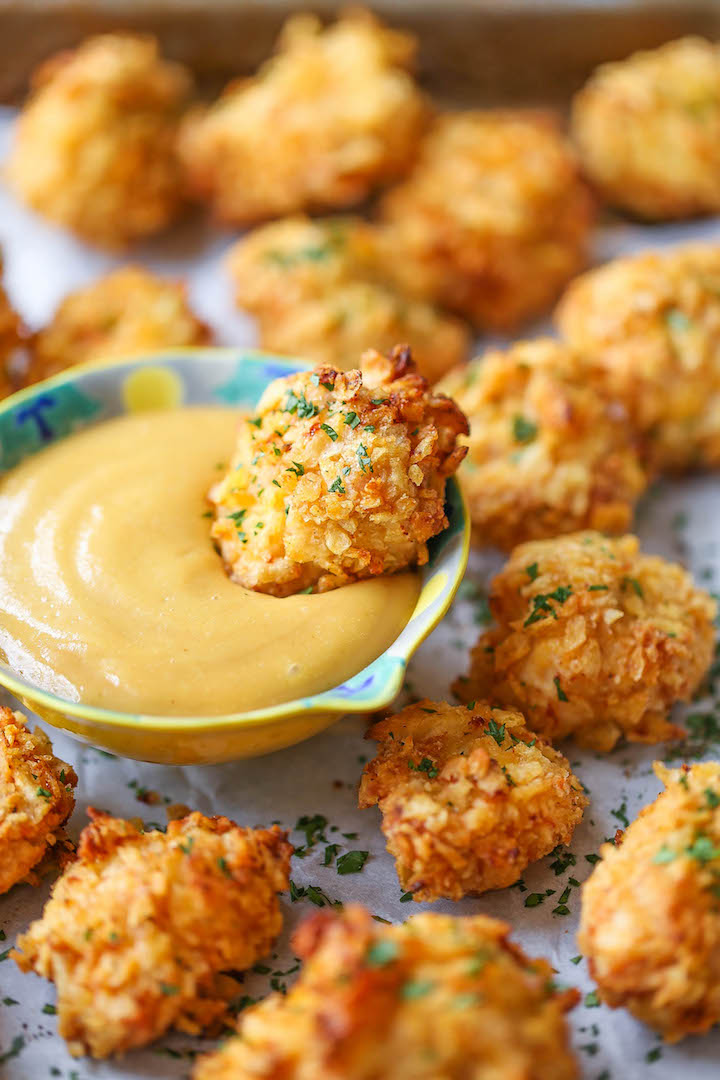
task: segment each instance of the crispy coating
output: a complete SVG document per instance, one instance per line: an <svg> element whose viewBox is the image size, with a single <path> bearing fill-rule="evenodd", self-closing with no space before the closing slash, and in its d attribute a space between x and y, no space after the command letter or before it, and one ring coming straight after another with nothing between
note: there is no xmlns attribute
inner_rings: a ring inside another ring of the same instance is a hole
<svg viewBox="0 0 720 1080"><path fill-rule="evenodd" d="M465 316L480 327L507 329L545 311L572 275L584 265L593 209L591 198L579 175L572 151L548 116L538 113L473 111L442 116L424 141L418 163L408 180L388 193L381 204L391 268L410 293L437 301Z"/></svg>
<svg viewBox="0 0 720 1080"><path fill-rule="evenodd" d="M412 36L389 29L366 11L356 9L346 13L326 29L313 14L291 16L282 30L276 54L253 78L233 81L213 107L191 114L182 130L180 146L189 181L196 194L210 201L217 218L240 225L298 211L346 207L363 201L373 188L401 176L411 164L429 109L409 73L416 45Z"/></svg>
<svg viewBox="0 0 720 1080"><path fill-rule="evenodd" d="M617 259L576 279L563 297L556 314L558 326L571 345L594 355L598 386L624 404L636 428L644 438L652 465L660 469L678 470L696 466L720 467L720 245L692 245Z"/></svg>
<svg viewBox="0 0 720 1080"><path fill-rule="evenodd" d="M0 706L0 895L22 880L37 883L32 871L48 852L64 839L62 827L72 813L75 803L73 791L77 783L77 777L72 767L54 756L50 739L39 729L31 732L22 713Z"/></svg>
<svg viewBox="0 0 720 1080"><path fill-rule="evenodd" d="M36 211L93 244L115 249L163 228L176 217L182 205L182 178L175 147L179 115L190 86L189 74L181 65L160 60L154 38L117 33L88 38L75 50L59 53L40 67L34 76L32 96L21 113L7 171L8 180L16 193Z"/></svg>
<svg viewBox="0 0 720 1080"><path fill-rule="evenodd" d="M181 282L165 280L140 267L127 265L66 296L59 306L50 324L36 335L28 380L34 382L57 373L72 365L95 360L127 356L137 352L180 346L204 345L211 341L208 327L195 317L187 303L185 287Z"/></svg>
<svg viewBox="0 0 720 1080"><path fill-rule="evenodd" d="M18 386L18 380L17 361L23 350L23 333L21 320L12 307L8 297L2 286L2 258L0 255L0 400L12 393Z"/></svg>
<svg viewBox="0 0 720 1080"><path fill-rule="evenodd" d="M547 540L519 544L491 586L490 606L498 626L483 634L472 651L469 677L458 680L453 689L462 701L484 698L523 711L533 730L552 740L573 734L578 742L601 751L610 751L622 734L632 741L657 742L684 734L667 716L673 703L691 699L709 666L713 654L715 602L707 593L694 587L691 576L679 566L640 552L637 537L610 539L591 531Z"/></svg>
<svg viewBox="0 0 720 1080"><path fill-rule="evenodd" d="M255 416L241 422L232 468L208 495L217 515L211 529L231 577L245 587L283 597L299 591L324 591L358 580L427 563L427 541L447 526L444 504L446 478L455 471L465 452L456 439L468 430L464 415L449 398L433 393L415 369L407 349L398 347L389 358L370 351L363 356L363 371L340 372L329 366L275 380L263 393Z"/></svg>
<svg viewBox="0 0 720 1080"><path fill-rule="evenodd" d="M720 211L720 46L698 37L685 37L651 51L639 52L622 61L600 65L573 101L572 131L585 171L605 200L615 206L646 219L672 219Z"/></svg>
<svg viewBox="0 0 720 1080"><path fill-rule="evenodd" d="M257 830L240 828L225 817L208 818L196 812L169 824L166 832L141 832L131 823L90 809L91 824L81 834L78 857L58 881L41 917L19 938L14 956L22 971L33 971L57 983L59 1032L67 1041L71 1054L103 1058L145 1045L173 1027L195 1035L225 1015L229 998L239 990L236 982L221 973L248 969L269 951L283 924L276 893L287 888L291 847L281 829Z"/></svg>
<svg viewBox="0 0 720 1080"><path fill-rule="evenodd" d="M231 250L227 262L238 306L251 312L259 321L261 346L276 353L301 356L315 363L329 364L346 371L357 364L357 357L369 346L386 353L398 342L407 342L421 373L432 383L468 356L469 334L463 322L442 313L432 305L405 297L394 285L385 265L386 257L377 230L359 218L335 218L312 221L300 216L265 225L238 242Z"/></svg>
<svg viewBox="0 0 720 1080"><path fill-rule="evenodd" d="M508 925L481 915L463 918L437 914L419 914L400 926L380 925L363 908L352 906L339 914L319 913L304 922L294 936L294 948L305 963L296 984L285 997L276 993L242 1014L238 1037L229 1040L220 1051L200 1059L192 1078L200 1080L418 1080L576 1080L580 1072L569 1047L565 1014L577 1001L576 990L555 991L548 961L529 958L508 939Z"/></svg>
<svg viewBox="0 0 720 1080"><path fill-rule="evenodd" d="M378 755L365 766L359 793L360 808L378 805L383 815L382 827L404 891L412 891L414 901L431 901L442 898L457 899L514 884L529 864L547 854L559 844L568 844L587 804L580 781L572 774L566 758L528 730L521 713L496 709L483 702L466 707L422 700L375 724L367 735L379 743Z"/></svg>
<svg viewBox="0 0 720 1080"><path fill-rule="evenodd" d="M506 551L526 540L547 538L585 528L619 534L631 523L634 503L646 486L646 475L640 463L634 434L624 410L590 385L590 365L561 342L546 339L516 343L506 351L495 350L448 375L437 387L453 398L468 417L470 425L469 452L458 472L472 515L476 542L494 544Z"/></svg>
<svg viewBox="0 0 720 1080"><path fill-rule="evenodd" d="M663 1035L668 1042L708 1031L720 1018L720 763L710 762L671 770L655 762L655 771L667 788L654 802L644 808L625 833L619 846L605 844L601 850L603 858L583 887L579 946L585 955L602 999L612 1007L624 1007Z"/></svg>

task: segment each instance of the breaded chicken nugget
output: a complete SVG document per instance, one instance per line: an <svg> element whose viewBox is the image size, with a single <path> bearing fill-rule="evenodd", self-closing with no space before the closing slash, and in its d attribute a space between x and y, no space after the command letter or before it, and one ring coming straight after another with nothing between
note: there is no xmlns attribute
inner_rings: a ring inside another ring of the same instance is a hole
<svg viewBox="0 0 720 1080"><path fill-rule="evenodd" d="M185 287L181 282L165 280L140 267L127 265L68 295L59 306L50 324L36 335L29 375L30 382L46 378L72 365L94 360L127 356L137 352L179 346L204 345L212 340L208 328L192 312L187 303Z"/></svg>
<svg viewBox="0 0 720 1080"><path fill-rule="evenodd" d="M625 530L631 522L634 504L646 486L646 477L639 460L634 435L623 408L602 395L590 383L590 365L568 347L549 338L517 343L506 351L495 350L448 375L437 387L455 400L470 421L469 452L458 474L468 501L477 540L508 550L518 543L588 528L616 533Z"/></svg>
<svg viewBox="0 0 720 1080"><path fill-rule="evenodd" d="M295 217L263 226L239 241L231 250L227 262L238 306L251 312L259 321L261 346L274 352L294 355L347 370L356 365L358 356L369 346L386 353L398 342L407 342L421 373L432 382L467 357L470 336L464 324L429 304L407 298L391 283L377 230L359 218L334 218L321 221Z"/></svg>
<svg viewBox="0 0 720 1080"><path fill-rule="evenodd" d="M720 1020L720 765L716 761L670 770L655 762L655 771L667 789L640 812L617 847L607 843L601 850L603 858L583 887L581 924L578 939L602 998L611 1007L625 1007L672 1043L690 1034L704 1033Z"/></svg>
<svg viewBox="0 0 720 1080"><path fill-rule="evenodd" d="M291 847L281 829L257 830L241 828L226 818L193 813L168 825L167 832L140 832L132 823L89 809L92 822L81 835L77 859L57 882L42 915L17 942L19 951L13 955L21 969L42 975L57 983L59 1032L67 1041L71 1054L103 1058L145 1045L172 1027L195 1035L225 1015L229 998L238 991L238 984L220 973L247 969L268 952L283 924L276 892L287 889Z"/></svg>
<svg viewBox="0 0 720 1080"><path fill-rule="evenodd" d="M720 245L693 245L660 252L653 252L617 259L578 278L569 288L556 312L558 327L571 345L593 356L597 370L594 377L606 392L623 403L645 441L652 464L661 469L676 470L695 466L720 467Z"/></svg>
<svg viewBox="0 0 720 1080"><path fill-rule="evenodd" d="M388 264L409 293L439 302L465 316L480 327L510 328L545 311L568 281L584 264L593 211L590 195L580 179L573 153L550 118L538 113L473 111L441 116L422 145L420 160L407 181L390 191L383 200L382 215L387 226Z"/></svg>
<svg viewBox="0 0 720 1080"><path fill-rule="evenodd" d="M322 592L358 580L427 563L427 541L447 526L444 504L446 478L455 471L465 452L456 439L468 430L464 415L449 398L433 393L415 368L407 349L398 347L388 359L373 351L363 355L363 371L340 372L327 366L273 381L264 393L253 416L242 422L230 472L209 492L216 516L212 531L231 577L243 586L282 597L304 590Z"/></svg>
<svg viewBox="0 0 720 1080"><path fill-rule="evenodd" d="M578 742L603 752L611 749L623 733L630 741L657 742L684 734L667 716L673 703L691 699L709 666L713 654L715 603L707 593L694 587L691 577L679 566L640 552L635 536L609 539L593 531L519 545L491 586L490 606L498 626L482 635L472 652L469 678L457 681L453 691L464 701L482 698L523 710L533 730L552 740L573 734Z"/></svg>
<svg viewBox="0 0 720 1080"><path fill-rule="evenodd" d="M175 144L179 114L190 87L190 75L181 65L160 60L155 39L118 33L89 38L74 50L58 54L41 66L35 74L32 94L19 119L15 142L6 172L13 190L38 213L78 234L84 240L103 247L118 248L163 228L176 216L182 204L182 180Z"/></svg>
<svg viewBox="0 0 720 1080"><path fill-rule="evenodd" d="M23 341L21 320L12 307L8 297L2 286L2 258L0 255L0 399L6 397L17 389L18 383L17 361L23 349Z"/></svg>
<svg viewBox="0 0 720 1080"><path fill-rule="evenodd" d="M720 211L720 46L698 37L685 37L656 49L636 53L623 61L602 64L574 99L572 113L572 131L584 168L604 199L619 208L648 219L680 218Z"/></svg>
<svg viewBox="0 0 720 1080"><path fill-rule="evenodd" d="M219 1051L199 1060L193 1080L338 1080L550 1080L576 1080L580 1071L569 1047L565 1013L577 1003L577 991L553 989L551 967L545 959L530 959L508 939L508 925L481 915L462 918L436 914L419 914L398 927L376 923L365 909L354 906L339 914L319 913L304 922L294 936L294 949L305 962L296 984L286 996L276 993L242 1013L238 1037L229 1040Z"/></svg>
<svg viewBox="0 0 720 1080"><path fill-rule="evenodd" d="M378 756L365 766L359 793L360 808L378 805L383 815L382 826L403 890L412 892L414 900L431 901L445 897L453 900L514 884L529 864L547 854L559 844L568 844L588 802L565 757L527 729L521 713L500 710L482 702L464 708L424 699L375 724L367 735L379 742Z"/></svg>
<svg viewBox="0 0 720 1080"><path fill-rule="evenodd" d="M47 852L63 839L62 827L72 813L75 803L73 791L78 778L70 766L53 755L51 742L40 729L30 732L23 714L0 706L0 894L7 892L14 884L26 880L36 883L31 872Z"/></svg>
<svg viewBox="0 0 720 1080"><path fill-rule="evenodd" d="M194 193L209 200L217 217L230 223L247 224L297 211L349 206L363 201L373 188L403 175L410 165L429 112L427 106L407 69L411 66L416 45L412 36L389 29L364 10L349 11L326 29L314 15L302 14L291 17L283 27L276 56L262 66L254 78L233 81L209 110L194 112L184 124L179 147Z"/></svg>

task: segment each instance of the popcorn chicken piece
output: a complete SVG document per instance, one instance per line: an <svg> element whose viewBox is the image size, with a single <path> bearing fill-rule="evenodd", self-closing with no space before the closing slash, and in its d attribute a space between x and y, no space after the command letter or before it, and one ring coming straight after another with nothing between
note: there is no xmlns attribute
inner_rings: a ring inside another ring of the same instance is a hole
<svg viewBox="0 0 720 1080"><path fill-rule="evenodd" d="M392 283L385 265L386 257L377 230L359 218L331 218L319 221L295 216L261 227L239 241L230 251L227 262L238 306L251 312L259 321L261 347L274 352L299 356L348 371L357 364L357 357L370 346L387 353L397 342L407 342L421 373L432 383L468 355L469 331L461 321L442 313L432 305L405 297Z"/></svg>
<svg viewBox="0 0 720 1080"><path fill-rule="evenodd" d="M338 1080L520 1080L576 1080L580 1073L569 1044L565 1014L579 998L575 990L554 990L547 960L529 958L508 939L508 925L481 915L463 918L436 914L419 914L400 926L380 925L363 908L351 907L339 914L319 913L303 923L293 938L296 952L305 962L297 982L286 996L276 993L242 1013L238 1036L227 1041L219 1051L198 1060L193 1080Z"/></svg>
<svg viewBox="0 0 720 1080"><path fill-rule="evenodd" d="M428 106L409 73L416 45L412 36L387 28L367 11L348 11L326 29L314 15L300 14L289 18L282 31L276 55L252 78L233 81L214 105L191 115L184 125L179 146L192 190L209 201L217 218L242 225L298 211L346 207L362 202L376 186L400 177L409 168L428 115Z"/></svg>
<svg viewBox="0 0 720 1080"><path fill-rule="evenodd" d="M595 381L604 391L623 403L645 442L652 466L667 470L680 470L697 466L720 467L720 245L692 245L616 259L578 278L568 289L555 314L560 331L573 346L592 355L596 362Z"/></svg>
<svg viewBox="0 0 720 1080"><path fill-rule="evenodd" d="M603 1001L614 1008L623 1007L662 1034L668 1042L708 1031L720 1018L720 763L709 762L670 770L655 762L655 771L667 789L642 811L625 833L619 845L605 844L601 850L603 858L583 886L581 923L578 940Z"/></svg>
<svg viewBox="0 0 720 1080"><path fill-rule="evenodd" d="M118 33L88 38L75 50L60 53L43 63L34 76L32 95L21 113L7 171L9 183L18 196L45 218L71 230L88 243L110 248L121 248L168 225L178 214L183 204L182 177L175 147L179 115L190 86L190 75L182 65L161 60L154 38Z"/></svg>
<svg viewBox="0 0 720 1080"><path fill-rule="evenodd" d="M458 473L470 508L476 540L508 550L525 540L546 538L588 527L618 534L631 523L634 504L648 481L638 458L635 437L624 410L591 385L591 365L565 345L547 338L518 343L505 351L491 350L483 357L451 372L437 387L456 401L470 421L469 451Z"/></svg>
<svg viewBox="0 0 720 1080"><path fill-rule="evenodd" d="M466 450L457 445L457 435L468 432L465 417L449 398L433 393L415 369L407 348L397 347L389 359L371 351L363 356L363 371L339 372L328 365L273 381L263 394L254 416L242 422L231 469L208 495L216 513L212 532L232 579L248 588L282 597L301 591L324 591L358 580L427 563L427 541L448 526L444 508L446 478L455 471Z"/></svg>
<svg viewBox="0 0 720 1080"><path fill-rule="evenodd" d="M572 101L572 132L585 170L604 199L616 207L647 219L673 219L720 211L720 46L698 37L685 37L650 51L639 52L622 61L602 64Z"/></svg>
<svg viewBox="0 0 720 1080"><path fill-rule="evenodd" d="M406 181L386 194L381 205L391 268L409 293L444 304L483 328L510 329L546 311L565 284L586 263L588 238L593 219L592 198L579 176L574 154L548 115L526 111L472 111L440 116L422 145L419 162Z"/></svg>
<svg viewBox="0 0 720 1080"><path fill-rule="evenodd" d="M545 856L559 844L568 844L588 801L564 756L529 731L521 713L501 710L483 702L463 707L424 699L375 724L367 735L379 743L378 755L365 766L359 793L360 808L378 805L383 815L382 826L403 890L412 892L414 900L458 899L514 884L529 864Z"/></svg>
<svg viewBox="0 0 720 1080"><path fill-rule="evenodd" d="M63 826L72 813L75 803L73 790L77 783L77 777L72 767L54 756L50 740L39 728L31 732L22 713L0 706L0 895L6 892L14 885L25 880L37 885L37 877L31 872L48 852L64 842Z"/></svg>
<svg viewBox="0 0 720 1080"><path fill-rule="evenodd" d="M140 830L133 824L90 809L91 824L82 832L77 859L57 882L41 917L19 938L14 956L22 971L33 971L57 983L59 1032L67 1041L71 1054L106 1058L148 1044L172 1027L195 1035L225 1017L229 999L239 991L238 983L222 973L248 969L269 951L283 924L276 892L287 889L291 847L281 829L245 830L224 817L207 818L197 812L168 824L167 833Z"/></svg>
<svg viewBox="0 0 720 1080"><path fill-rule="evenodd" d="M623 733L630 741L658 742L684 734L667 716L672 704L692 698L710 664L713 655L715 603L707 593L694 587L691 577L679 566L640 552L637 537L609 539L596 532L583 532L517 546L491 586L490 604L497 626L482 635L472 652L469 677L459 679L453 689L462 701L484 698L523 711L534 731L552 740L573 734L579 743L600 751L610 751Z"/></svg>
<svg viewBox="0 0 720 1080"><path fill-rule="evenodd" d="M22 325L19 317L13 309L6 293L0 284L0 400L12 393L18 388L18 360L22 355L24 343ZM2 259L0 255L0 283L2 278Z"/></svg>
<svg viewBox="0 0 720 1080"><path fill-rule="evenodd" d="M59 306L50 324L36 335L28 380L34 382L51 376L72 365L95 360L119 358L135 353L179 346L205 345L211 342L209 328L197 318L188 306L184 284L180 282L165 280L137 266L125 266L66 296Z"/></svg>

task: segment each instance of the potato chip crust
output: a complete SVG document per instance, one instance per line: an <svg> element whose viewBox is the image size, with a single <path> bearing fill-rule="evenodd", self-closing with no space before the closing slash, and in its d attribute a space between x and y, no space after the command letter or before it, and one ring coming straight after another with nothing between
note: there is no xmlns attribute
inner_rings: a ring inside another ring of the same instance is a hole
<svg viewBox="0 0 720 1080"><path fill-rule="evenodd" d="M684 734L667 716L674 702L690 700L713 659L715 602L707 593L694 587L691 577L679 566L640 552L636 536L609 539L596 532L581 532L551 540L529 542L518 546L491 585L490 604L497 626L482 635L472 651L469 676L458 680L452 689L463 702L482 697L523 711L533 729L551 740L573 735L579 743L600 751L610 751L622 734L631 741L658 742Z"/></svg>
<svg viewBox="0 0 720 1080"><path fill-rule="evenodd" d="M547 538L585 528L619 534L631 523L634 503L646 486L646 477L638 456L636 440L624 410L591 386L591 365L566 346L549 338L517 343L506 351L492 350L468 365L452 371L437 387L454 399L470 422L469 451L458 473L472 516L476 541L509 550L523 541Z"/></svg>
<svg viewBox="0 0 720 1080"><path fill-rule="evenodd" d="M430 109L409 73L416 45L412 36L388 28L366 11L354 8L325 29L317 17L306 13L292 16L282 30L276 54L252 78L233 81L210 109L193 111L182 128L180 147L190 186L198 196L209 201L216 216L223 221L243 225L299 211L347 207L362 202L376 186L398 178L410 167Z"/></svg>
<svg viewBox="0 0 720 1080"><path fill-rule="evenodd" d="M8 162L7 177L13 191L39 213L93 244L114 249L162 229L176 217L182 205L182 180L175 148L178 119L190 86L190 75L183 66L160 59L154 38L118 33L88 38L75 50L60 53L44 63L35 74L32 93L19 118L15 143Z"/></svg>
<svg viewBox="0 0 720 1080"><path fill-rule="evenodd" d="M619 846L603 845L602 859L582 888L582 919L577 940L598 985L600 997L611 1007L625 1007L672 1043L690 1034L703 1034L720 1020L720 763L709 762L670 770L655 762L655 771L667 788L654 802L644 808L625 833Z"/></svg>
<svg viewBox="0 0 720 1080"><path fill-rule="evenodd" d="M687 246L616 259L572 282L556 311L557 326L572 346L594 356L596 382L604 391L623 403L644 441L652 466L665 470L720 466L720 244Z"/></svg>
<svg viewBox="0 0 720 1080"><path fill-rule="evenodd" d="M318 913L301 925L294 938L295 952L305 961L297 982L287 995L274 994L242 1014L238 1037L229 1040L220 1051L200 1059L192 1076L197 1080L366 1080L576 1080L580 1073L569 1047L565 1013L578 1001L576 990L554 991L551 966L543 959L530 959L508 939L508 925L480 915L464 918L435 914L419 914L398 926L380 925L363 909L353 905L339 914Z"/></svg>
<svg viewBox="0 0 720 1080"><path fill-rule="evenodd" d="M445 897L453 900L514 884L529 864L547 854L559 844L568 844L587 804L580 781L574 776L565 757L527 729L522 713L493 708L484 701L465 708L424 699L375 724L367 735L379 743L378 755L365 766L359 793L360 808L378 805L383 815L382 826L403 890L412 892L414 901L431 901Z"/></svg>
<svg viewBox="0 0 720 1080"><path fill-rule="evenodd" d="M136 352L179 346L198 346L211 343L210 330L192 312L187 302L185 285L180 282L163 279L138 266L125 266L66 296L59 306L50 324L36 335L28 381L33 382L49 377L72 365L94 360L128 356Z"/></svg>
<svg viewBox="0 0 720 1080"><path fill-rule="evenodd" d="M236 243L226 259L238 306L259 319L260 346L272 352L303 357L315 363L328 364L347 371L357 365L357 359L369 346L386 353L398 342L408 343L421 374L433 382L469 355L469 330L460 320L440 312L434 305L406 298L392 283L377 229L357 217L312 220L298 216L263 226Z"/></svg>
<svg viewBox="0 0 720 1080"><path fill-rule="evenodd" d="M73 790L78 782L73 768L54 756L50 740L39 728L31 732L22 713L0 706L0 894L7 892L12 886L24 880L37 885L37 877L31 873L47 852L63 840L62 827L70 816L75 804Z"/></svg>
<svg viewBox="0 0 720 1080"><path fill-rule="evenodd" d="M680 218L720 211L720 46L698 37L685 37L650 51L639 52L622 61L600 65L573 101L572 132L585 170L603 198L616 207L650 220Z"/></svg>
<svg viewBox="0 0 720 1080"><path fill-rule="evenodd" d="M341 372L326 366L273 381L264 392L255 415L242 422L230 471L209 493L216 516L211 531L233 580L246 587L282 597L301 591L325 591L358 580L427 563L427 541L447 526L444 504L446 478L455 471L466 450L457 445L457 436L467 431L466 419L451 399L433 392L415 369L407 348L398 347L389 358L370 351L363 356L363 371Z"/></svg>
<svg viewBox="0 0 720 1080"><path fill-rule="evenodd" d="M418 163L408 179L385 196L381 207L392 269L408 292L440 303L465 316L481 328L510 329L546 311L566 283L586 262L588 237L594 215L592 200L579 174L574 155L550 115L528 111L471 111L440 116L423 143Z"/></svg>
<svg viewBox="0 0 720 1080"><path fill-rule="evenodd" d="M140 832L132 823L90 809L91 823L82 832L77 857L56 884L42 915L18 941L14 957L21 969L43 975L56 983L58 998L58 1027L72 1054L106 1058L147 1044L172 1027L195 1035L226 1016L229 999L240 990L236 981L221 973L247 969L268 952L281 929L282 919L276 893L287 888L291 847L281 829L257 830L241 828L226 818L193 813L168 825L167 832Z"/></svg>

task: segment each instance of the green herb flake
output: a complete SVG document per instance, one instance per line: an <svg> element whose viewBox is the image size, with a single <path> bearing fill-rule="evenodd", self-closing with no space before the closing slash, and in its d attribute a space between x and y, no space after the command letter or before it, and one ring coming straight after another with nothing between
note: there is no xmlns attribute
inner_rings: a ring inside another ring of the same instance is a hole
<svg viewBox="0 0 720 1080"><path fill-rule="evenodd" d="M557 697L559 701L566 702L569 700L566 694L562 688L560 682L560 677L556 675L553 680L554 684L556 688Z"/></svg>
<svg viewBox="0 0 720 1080"><path fill-rule="evenodd" d="M494 740L498 746L502 746L505 738L506 730L506 724L498 725L492 717L488 723L486 731Z"/></svg>
<svg viewBox="0 0 720 1080"><path fill-rule="evenodd" d="M327 866L331 865L340 848L338 844L330 844L325 847L323 861L323 865Z"/></svg>
<svg viewBox="0 0 720 1080"><path fill-rule="evenodd" d="M338 476L329 487L329 492L333 493L346 494L346 490L342 482L342 478Z"/></svg>
<svg viewBox="0 0 720 1080"><path fill-rule="evenodd" d="M300 395L296 395L293 391L288 391L284 406L284 411L295 414L301 419L311 418L315 416L320 412L319 408L308 400L303 391Z"/></svg>
<svg viewBox="0 0 720 1080"><path fill-rule="evenodd" d="M594 584L596 585L591 585L587 587L587 591L608 591L610 586L603 584Z"/></svg>
<svg viewBox="0 0 720 1080"><path fill-rule="evenodd" d="M285 470L288 472L294 473L298 478L303 476L305 471L304 469L304 465L293 460L292 465Z"/></svg>
<svg viewBox="0 0 720 1080"><path fill-rule="evenodd" d="M525 570L531 581L534 581L538 576L539 571L538 568L538 563L534 562L526 567Z"/></svg>
<svg viewBox="0 0 720 1080"><path fill-rule="evenodd" d="M599 999L597 991L592 991L587 993L584 1000L584 1005L588 1008L592 1008L599 1007L601 1003Z"/></svg>
<svg viewBox="0 0 720 1080"><path fill-rule="evenodd" d="M232 877L231 871L225 858L221 856L217 860L217 864L223 874L227 877Z"/></svg>
<svg viewBox="0 0 720 1080"><path fill-rule="evenodd" d="M368 851L355 850L346 853L338 858L336 864L337 874L342 875L354 874L361 872L366 862L369 855Z"/></svg>
<svg viewBox="0 0 720 1080"><path fill-rule="evenodd" d="M400 902L405 903L409 902L413 900L413 892L409 891L404 893L400 897Z"/></svg>
<svg viewBox="0 0 720 1080"><path fill-rule="evenodd" d="M660 865L670 863L677 857L677 853L665 844L663 844L654 856L652 862Z"/></svg>
<svg viewBox="0 0 720 1080"><path fill-rule="evenodd" d="M373 472L373 468L370 457L365 446L361 443L356 451L359 464L362 472L365 473L366 471Z"/></svg>
<svg viewBox="0 0 720 1080"><path fill-rule="evenodd" d="M641 585L636 578L625 576L622 580L623 588L630 586L639 598L644 598L644 593Z"/></svg>
<svg viewBox="0 0 720 1080"><path fill-rule="evenodd" d="M48 1015L56 1015L57 1011L56 1007L51 1004L45 1004L41 1010L43 1014Z"/></svg>
<svg viewBox="0 0 720 1080"><path fill-rule="evenodd" d="M368 949L366 955L366 961L369 967L383 967L395 960L398 954L398 946L393 940L381 940L371 944Z"/></svg>
<svg viewBox="0 0 720 1080"><path fill-rule="evenodd" d="M350 411L345 414L345 424L352 429L356 428L359 424L360 420L356 412Z"/></svg>
<svg viewBox="0 0 720 1080"><path fill-rule="evenodd" d="M517 443L524 444L531 443L538 435L538 425L517 413L513 418L512 425L513 438Z"/></svg>
<svg viewBox="0 0 720 1080"><path fill-rule="evenodd" d="M409 1001L418 999L424 997L434 989L435 983L430 980L410 980L403 985L401 991L401 995L404 1000Z"/></svg>
<svg viewBox="0 0 720 1080"><path fill-rule="evenodd" d="M162 993L166 996L176 996L179 992L179 987L175 985L162 982L161 981L160 986Z"/></svg>
<svg viewBox="0 0 720 1080"><path fill-rule="evenodd" d="M582 955L578 955L571 958L570 959L570 963L571 963L576 966L580 963L582 959Z"/></svg>
<svg viewBox="0 0 720 1080"><path fill-rule="evenodd" d="M714 809L720 806L720 795L710 788L706 788L704 792L707 808Z"/></svg>
<svg viewBox="0 0 720 1080"><path fill-rule="evenodd" d="M531 908L536 907L544 903L545 895L540 893L531 893L526 898L524 904L525 908Z"/></svg>
<svg viewBox="0 0 720 1080"><path fill-rule="evenodd" d="M427 774L428 778L433 779L439 774L439 769L436 767L431 759L427 757L423 757L420 763L417 766L410 758L408 761L408 766L411 771L423 772Z"/></svg>
<svg viewBox="0 0 720 1080"><path fill-rule="evenodd" d="M337 441L338 437L338 433L329 425L323 422L320 426L321 428L328 436L333 442Z"/></svg>

